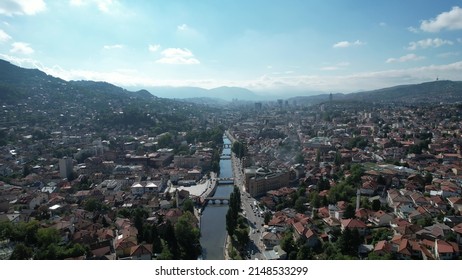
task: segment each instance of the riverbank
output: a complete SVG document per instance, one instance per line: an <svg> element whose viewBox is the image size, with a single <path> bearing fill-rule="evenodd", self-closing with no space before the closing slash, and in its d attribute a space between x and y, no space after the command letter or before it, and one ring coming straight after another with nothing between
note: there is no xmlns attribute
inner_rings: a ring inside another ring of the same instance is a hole
<svg viewBox="0 0 462 280"><path fill-rule="evenodd" d="M203 208L201 215L201 237L200 242L203 250L202 255L204 260L222 260L230 258L226 255L225 256L228 246L227 244L228 240L227 238L226 223L225 223L228 206L225 202L225 204L210 204ZM224 159L224 158L220 160L220 176L224 178L229 178L233 177L233 170L232 163L230 158ZM233 192L233 184L229 184L219 185L216 181L216 190L213 196L220 197L227 197ZM229 146L231 143L229 139L228 140L224 134L224 144L227 147L223 149L223 154L230 154L231 152Z"/></svg>

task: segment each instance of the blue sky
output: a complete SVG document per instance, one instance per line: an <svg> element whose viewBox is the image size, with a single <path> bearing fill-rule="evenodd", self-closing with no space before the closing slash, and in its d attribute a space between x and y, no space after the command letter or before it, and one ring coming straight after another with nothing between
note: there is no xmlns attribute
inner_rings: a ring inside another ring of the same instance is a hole
<svg viewBox="0 0 462 280"><path fill-rule="evenodd" d="M136 88L155 86L197 86L208 88L223 86L242 86L258 92L275 93L313 91L336 92L349 92L374 89L401 84L417 83L441 79L462 80L462 0L405 0L370 1L318 0L307 1L245 0L150 1L98 0L1 0L0 5L0 57L20 66L39 69L66 80L91 80L106 81L123 87Z"/></svg>

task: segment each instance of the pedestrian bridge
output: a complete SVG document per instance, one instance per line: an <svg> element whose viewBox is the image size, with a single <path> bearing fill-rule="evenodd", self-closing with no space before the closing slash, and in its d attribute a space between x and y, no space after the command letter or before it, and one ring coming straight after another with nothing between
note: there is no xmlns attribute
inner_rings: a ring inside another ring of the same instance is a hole
<svg viewBox="0 0 462 280"><path fill-rule="evenodd" d="M205 197L205 202L209 202L213 204L220 204L229 203L229 197L207 197L206 199Z"/></svg>
<svg viewBox="0 0 462 280"><path fill-rule="evenodd" d="M232 178L220 178L218 179L218 183L219 185L230 184L234 184L234 178L230 177Z"/></svg>

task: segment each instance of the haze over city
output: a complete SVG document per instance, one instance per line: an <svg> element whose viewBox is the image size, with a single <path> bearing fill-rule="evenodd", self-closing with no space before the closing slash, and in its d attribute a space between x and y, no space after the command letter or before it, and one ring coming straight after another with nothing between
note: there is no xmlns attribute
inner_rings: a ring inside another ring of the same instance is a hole
<svg viewBox="0 0 462 280"><path fill-rule="evenodd" d="M0 57L22 67L37 68L51 75L67 80L87 80L106 81L126 88L137 89L156 86L194 86L206 88L225 86L245 87L256 92L278 93L293 92L350 92L375 89L402 84L420 83L438 79L459 80L462 72L461 48L462 44L462 1L320 1L122 1L112 0L30 1L9 0L0 2Z"/></svg>

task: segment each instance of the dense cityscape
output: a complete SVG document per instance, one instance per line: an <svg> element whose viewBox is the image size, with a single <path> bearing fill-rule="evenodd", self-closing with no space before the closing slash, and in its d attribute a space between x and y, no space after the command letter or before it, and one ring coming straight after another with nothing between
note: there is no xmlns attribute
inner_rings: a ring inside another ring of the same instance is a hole
<svg viewBox="0 0 462 280"><path fill-rule="evenodd" d="M461 133L460 127L462 106L456 100L462 94L457 84L442 80L418 86L418 93L402 90L395 100L368 100L366 95L353 100L328 93L309 102L297 99L251 102L237 100L216 106L189 101L158 98L145 91L130 92L106 83L84 82L66 82L38 71L23 69L2 61L0 133L0 259L159 259L321 259L459 259L462 242ZM218 254L203 238L210 227L221 227ZM206 222L209 209L226 212L217 223ZM437 103L424 94L439 88L444 92Z"/></svg>

